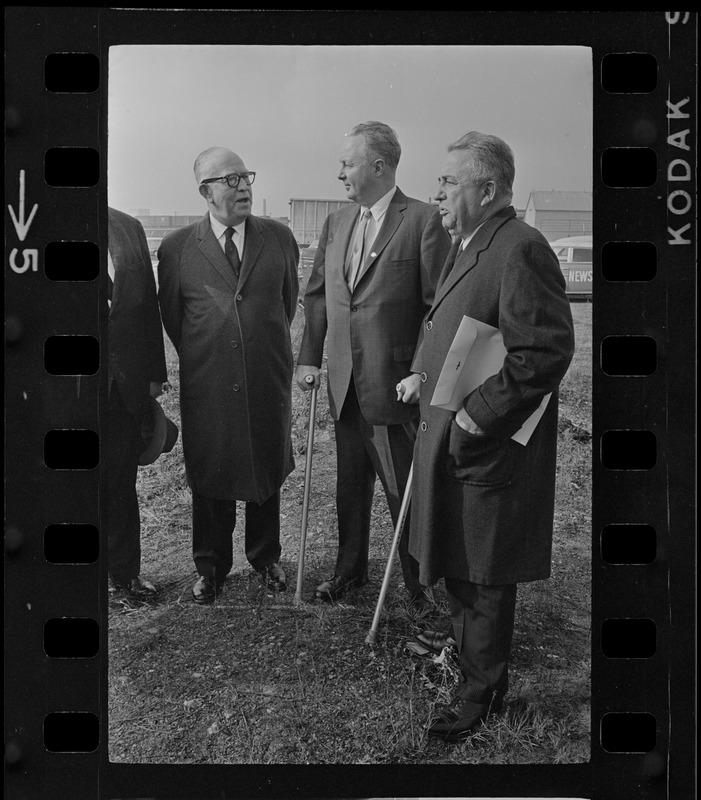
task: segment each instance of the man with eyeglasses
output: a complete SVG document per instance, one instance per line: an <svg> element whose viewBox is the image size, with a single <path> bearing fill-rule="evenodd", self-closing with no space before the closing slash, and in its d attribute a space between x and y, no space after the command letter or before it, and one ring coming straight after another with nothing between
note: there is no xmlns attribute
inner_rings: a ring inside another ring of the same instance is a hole
<svg viewBox="0 0 701 800"><path fill-rule="evenodd" d="M376 478L381 480L395 526L410 470L417 421L419 376L409 376L422 319L430 307L437 279L450 247L450 239L441 226L437 207L406 196L395 184L401 148L394 130L384 123L373 121L357 125L347 134L338 175L352 203L329 216L325 221L305 295L305 324L296 373L297 384L305 391L318 384L325 340L328 348L328 394L337 447L337 505L339 544L334 575L317 586L316 598L335 602L350 589L367 583L371 512ZM421 612L432 604L418 578L418 566L406 549L406 536L398 544L404 582L412 606Z"/></svg>
<svg viewBox="0 0 701 800"><path fill-rule="evenodd" d="M236 501L245 501L245 550L248 561L273 591L286 589L286 575L280 564L280 487L294 467L291 439L291 383L293 367L290 332L298 298L298 248L290 229L276 221L252 215L252 185L257 174L248 170L239 155L223 147L212 147L199 154L194 165L195 178L208 210L204 218L165 237L159 250L159 298L164 327L179 356L182 437L187 479L192 492L193 556L199 577L192 590L193 600L200 605L214 602L233 563L232 536L236 522Z"/></svg>
<svg viewBox="0 0 701 800"><path fill-rule="evenodd" d="M501 710L508 687L508 668L514 624L517 583L544 579L550 576L554 509L559 385L571 361L574 348L573 324L562 271L544 235L518 219L511 203L515 161L510 146L497 137L471 131L449 146L436 197L444 226L456 240L441 276L432 307L424 320L422 342L411 369L422 374L420 402L421 417L414 455L415 468L409 550L419 560L421 581L430 584L444 578L451 608L452 636L459 655L461 679L452 702L438 711L427 732L446 741L458 741L470 735L488 716ZM436 386L457 331L465 316L499 331L506 351L501 369L461 399L456 412L431 404ZM529 439L516 441L512 438L543 402L547 404ZM449 638L428 630L418 638L431 649L439 650Z"/></svg>

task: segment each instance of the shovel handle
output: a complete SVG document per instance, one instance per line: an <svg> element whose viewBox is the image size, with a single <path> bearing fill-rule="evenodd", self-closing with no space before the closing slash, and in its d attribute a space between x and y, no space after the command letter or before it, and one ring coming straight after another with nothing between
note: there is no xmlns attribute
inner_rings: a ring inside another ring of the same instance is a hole
<svg viewBox="0 0 701 800"><path fill-rule="evenodd" d="M365 642L371 645L375 643L379 626L381 615L392 574L394 558L398 549L399 542L406 517L411 497L413 476L413 461L408 476L405 490L396 525L394 535L387 562L384 576L371 628L367 635Z"/></svg>
<svg viewBox="0 0 701 800"><path fill-rule="evenodd" d="M294 605L302 604L302 590L306 544L312 465L314 434L317 400L317 386L313 386L311 393L310 410L306 453L305 476L300 541L296 590L294 597ZM308 374L304 380L309 384L314 383L314 376Z"/></svg>

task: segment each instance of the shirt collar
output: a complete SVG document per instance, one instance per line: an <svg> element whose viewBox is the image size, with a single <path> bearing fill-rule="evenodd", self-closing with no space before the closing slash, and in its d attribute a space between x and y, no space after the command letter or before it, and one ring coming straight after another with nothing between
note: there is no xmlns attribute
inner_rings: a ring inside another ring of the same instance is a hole
<svg viewBox="0 0 701 800"><path fill-rule="evenodd" d="M477 232L484 224L510 205L509 203L503 204L503 200L501 205L500 205L485 219L477 227L469 236L464 239L461 245L461 251L465 249L467 245Z"/></svg>
<svg viewBox="0 0 701 800"><path fill-rule="evenodd" d="M227 228L232 226L225 225L218 220L209 212L210 223L213 232L216 238L219 239L223 236ZM244 219L242 222L235 226L233 226L235 231L243 238L246 220Z"/></svg>
<svg viewBox="0 0 701 800"><path fill-rule="evenodd" d="M392 189L383 196L369 209L375 221L379 222L386 212L397 189L395 185ZM366 207L361 207L361 215L366 209Z"/></svg>
<svg viewBox="0 0 701 800"><path fill-rule="evenodd" d="M467 246L472 239L487 220L483 221L485 222L480 223L474 231L467 237L463 238L462 242L460 246L460 252L464 251Z"/></svg>

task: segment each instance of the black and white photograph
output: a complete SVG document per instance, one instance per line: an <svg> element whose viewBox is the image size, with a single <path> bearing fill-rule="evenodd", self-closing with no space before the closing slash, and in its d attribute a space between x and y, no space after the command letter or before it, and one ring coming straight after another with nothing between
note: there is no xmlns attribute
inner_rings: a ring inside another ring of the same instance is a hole
<svg viewBox="0 0 701 800"><path fill-rule="evenodd" d="M108 197L114 287L109 318L111 383L109 506L109 755L111 762L163 764L577 764L590 758L592 188L592 48L572 46L117 46L109 50ZM130 408L119 376L139 384L142 410Z"/></svg>
<svg viewBox="0 0 701 800"><path fill-rule="evenodd" d="M690 693L696 676L696 155L698 14L684 11L319 10L12 6L6 8L5 531L5 794L14 800L224 800L230 798L526 800L671 800L694 795L696 735Z"/></svg>

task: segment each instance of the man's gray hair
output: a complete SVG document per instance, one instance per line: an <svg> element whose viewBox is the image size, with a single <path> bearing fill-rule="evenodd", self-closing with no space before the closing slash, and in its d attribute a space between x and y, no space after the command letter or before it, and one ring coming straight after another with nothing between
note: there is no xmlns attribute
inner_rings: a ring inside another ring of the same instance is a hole
<svg viewBox="0 0 701 800"><path fill-rule="evenodd" d="M511 195L515 173L514 154L508 144L498 137L474 131L469 131L447 147L448 152L457 151L468 151L472 157L472 162L468 177L476 183L482 183L490 180L494 181L496 188L496 197Z"/></svg>
<svg viewBox="0 0 701 800"><path fill-rule="evenodd" d="M363 135L365 139L365 150L368 158L381 158L391 170L396 170L401 156L401 149L396 132L389 126L379 121L369 121L355 126L349 131L348 136Z"/></svg>

